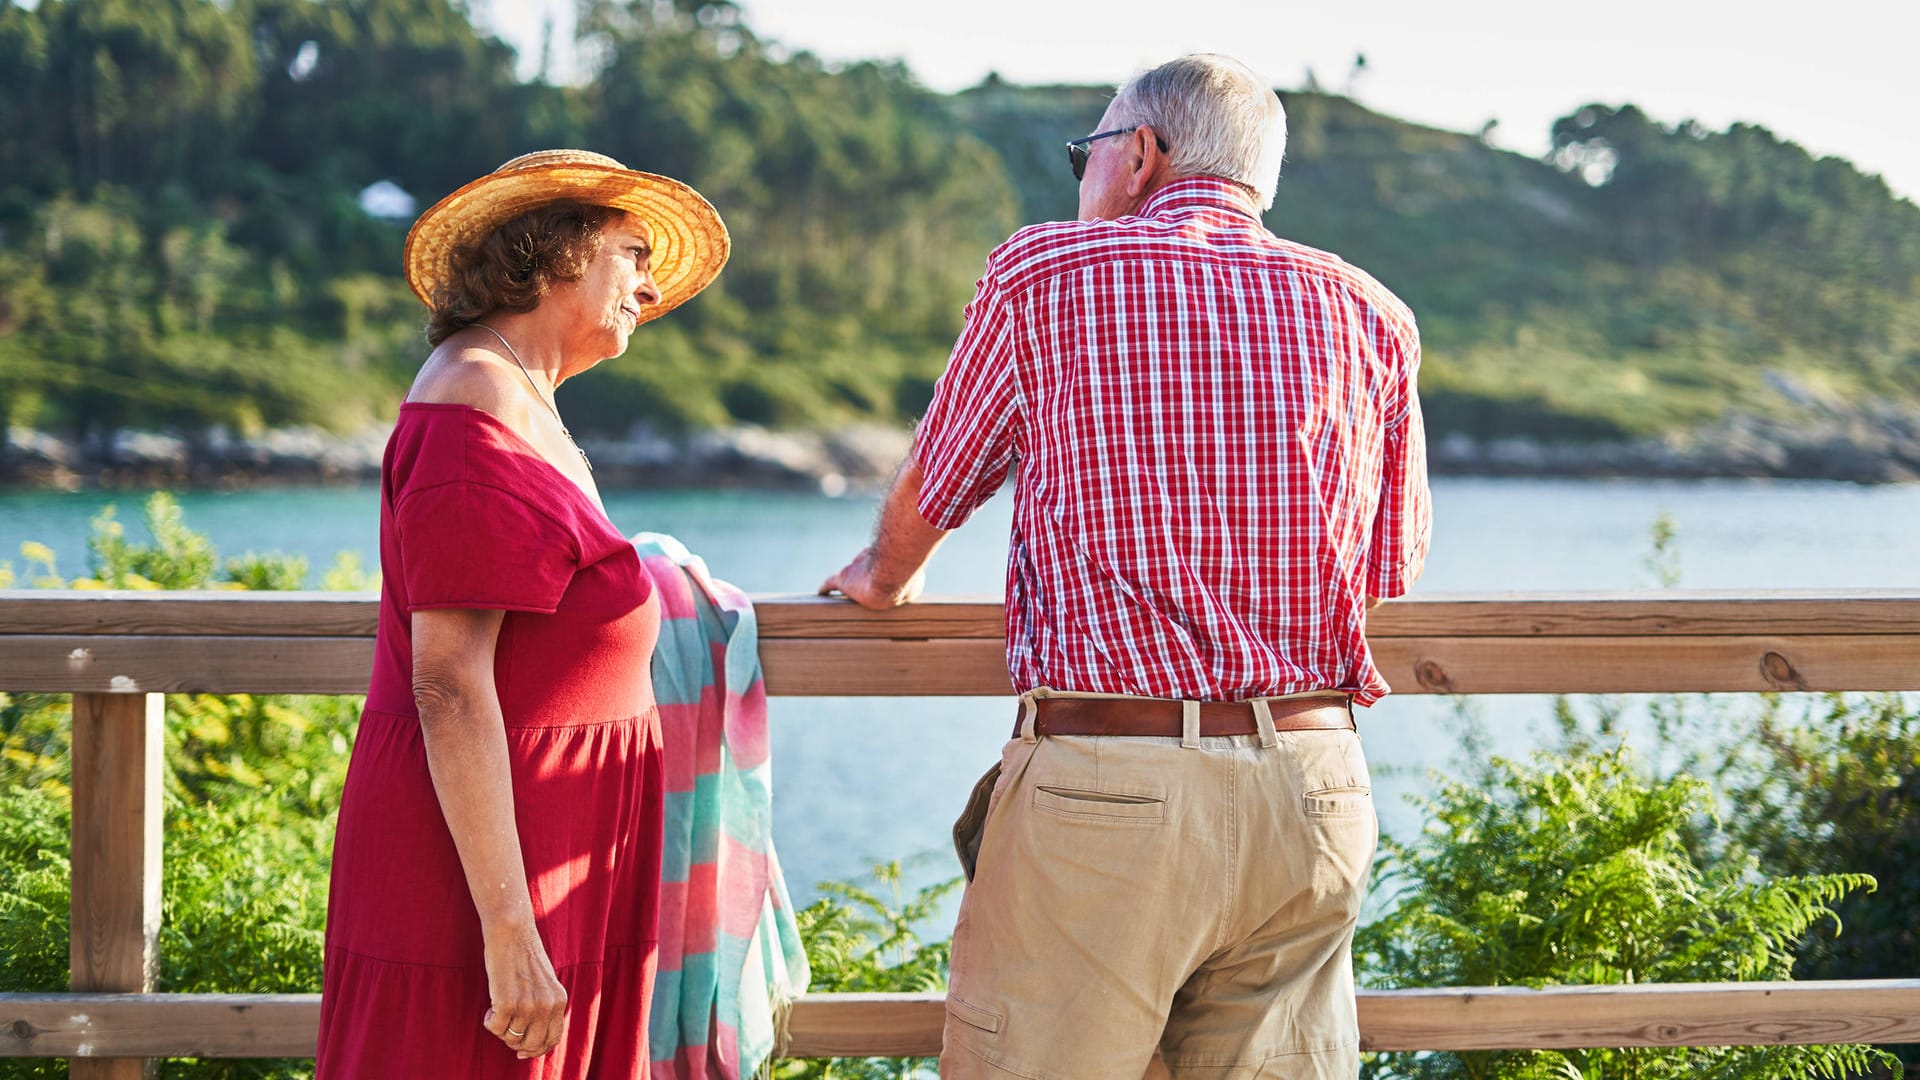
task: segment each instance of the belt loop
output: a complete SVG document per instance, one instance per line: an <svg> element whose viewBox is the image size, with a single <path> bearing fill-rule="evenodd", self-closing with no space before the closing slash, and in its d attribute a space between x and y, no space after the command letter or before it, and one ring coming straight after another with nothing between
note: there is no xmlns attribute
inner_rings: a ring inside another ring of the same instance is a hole
<svg viewBox="0 0 1920 1080"><path fill-rule="evenodd" d="M1023 714L1020 733L1022 740L1027 743L1037 743L1036 727L1037 707L1036 695L1030 691L1021 695Z"/></svg>
<svg viewBox="0 0 1920 1080"><path fill-rule="evenodd" d="M1183 700L1181 701L1182 715L1182 740L1181 744L1183 748L1197 749L1200 745L1200 703L1196 700Z"/></svg>
<svg viewBox="0 0 1920 1080"><path fill-rule="evenodd" d="M1254 714L1261 747L1267 749L1275 748L1278 743L1277 734L1269 702L1266 698L1253 698L1250 703Z"/></svg>

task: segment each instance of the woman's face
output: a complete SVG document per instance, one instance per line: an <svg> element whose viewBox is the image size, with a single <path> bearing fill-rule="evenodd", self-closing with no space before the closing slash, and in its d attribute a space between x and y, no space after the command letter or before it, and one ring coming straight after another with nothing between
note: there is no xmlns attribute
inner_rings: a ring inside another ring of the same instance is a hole
<svg viewBox="0 0 1920 1080"><path fill-rule="evenodd" d="M607 221L601 229L597 249L589 259L585 273L579 280L557 284L549 294L549 302L558 302L566 308L575 353L590 356L594 362L622 355L646 305L658 303L661 298L650 268L651 249L648 229L642 220L628 212Z"/></svg>

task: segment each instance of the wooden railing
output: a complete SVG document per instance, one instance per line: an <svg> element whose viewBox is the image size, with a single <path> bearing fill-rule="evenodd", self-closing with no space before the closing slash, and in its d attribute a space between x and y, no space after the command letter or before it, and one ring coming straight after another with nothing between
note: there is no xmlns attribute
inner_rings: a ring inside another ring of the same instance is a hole
<svg viewBox="0 0 1920 1080"><path fill-rule="evenodd" d="M151 995L160 906L162 694L184 692L334 694L363 692L370 668L377 605L367 596L309 593L77 593L0 591L0 690L73 694L72 992L65 994L0 994L0 1057L70 1057L77 1077L139 1077L144 1057L310 1057L317 1033L317 995ZM1432 595L1385 604L1370 618L1369 641L1390 682L1401 694L1920 690L1920 592ZM1853 982L1363 991L1359 997L1363 1044L1374 1051L1920 1041L1920 978ZM757 598L768 690L776 695L1008 695L1001 604L984 600L936 600L882 615L806 596ZM807 995L792 1012L787 1056L925 1055L938 1052L943 1008L940 995Z"/></svg>

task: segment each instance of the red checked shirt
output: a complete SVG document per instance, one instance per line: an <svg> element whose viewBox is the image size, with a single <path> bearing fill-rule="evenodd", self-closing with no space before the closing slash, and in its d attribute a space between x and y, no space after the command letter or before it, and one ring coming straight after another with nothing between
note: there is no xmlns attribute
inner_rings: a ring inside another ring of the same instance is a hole
<svg viewBox="0 0 1920 1080"><path fill-rule="evenodd" d="M1420 572L1431 531L1423 433L1416 388L1419 342L1411 311L1374 279L1332 255L1279 239L1264 229L1249 198L1227 181L1197 176L1155 192L1137 215L1110 221L1051 223L1024 228L991 254L959 340L916 437L914 456L924 475L918 510L936 528L955 529L1018 468L1007 582L1008 662L1015 686L1230 701L1316 689L1344 689L1367 705L1389 691L1364 638L1366 598L1400 596Z"/></svg>

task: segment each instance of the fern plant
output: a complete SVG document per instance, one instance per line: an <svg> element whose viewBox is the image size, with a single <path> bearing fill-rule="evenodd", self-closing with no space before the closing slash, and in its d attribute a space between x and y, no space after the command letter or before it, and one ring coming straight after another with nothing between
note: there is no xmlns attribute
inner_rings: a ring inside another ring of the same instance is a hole
<svg viewBox="0 0 1920 1080"><path fill-rule="evenodd" d="M925 941L919 930L939 913L943 904L964 882L958 877L921 888L909 899L904 899L902 865L896 861L874 867L874 882L886 895L846 882L823 882L818 888L827 895L796 914L812 973L811 992L928 992L946 988L951 940ZM936 1075L934 1059L868 1059L797 1059L778 1063L772 1072L776 1080L909 1080Z"/></svg>

